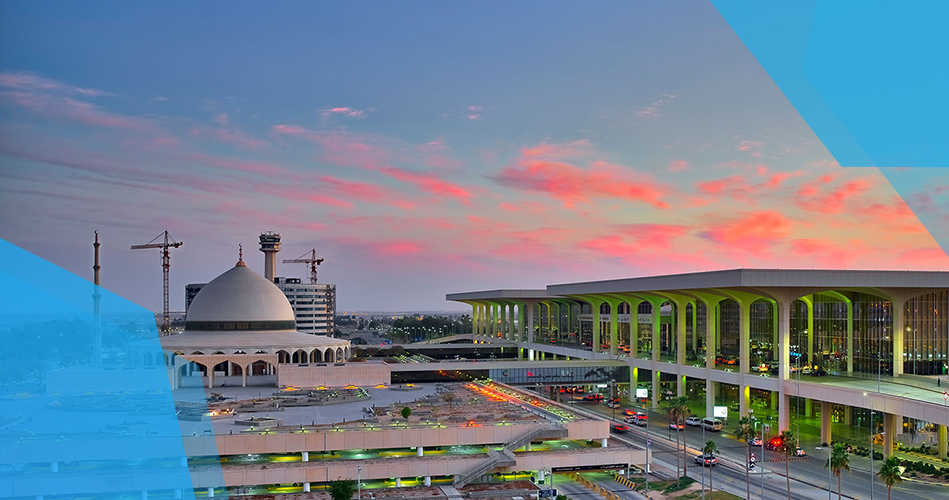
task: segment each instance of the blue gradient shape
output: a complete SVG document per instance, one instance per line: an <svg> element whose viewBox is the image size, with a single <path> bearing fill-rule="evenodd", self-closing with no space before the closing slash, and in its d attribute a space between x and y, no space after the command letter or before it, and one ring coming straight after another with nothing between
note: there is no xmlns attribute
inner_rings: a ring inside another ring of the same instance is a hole
<svg viewBox="0 0 949 500"><path fill-rule="evenodd" d="M171 354L161 349L154 314L0 239L0 341L4 347L0 391L0 498L65 498L196 498L178 418L179 409L200 416L208 411L203 389L172 389L164 359ZM226 494L210 421L199 419L196 436L189 436L189 449L202 449L200 480ZM178 367L188 362L178 358Z"/></svg>
<svg viewBox="0 0 949 500"><path fill-rule="evenodd" d="M854 1L822 2L811 0L792 2L752 2L737 0L712 0L713 4L841 166L878 167L943 249L949 249L949 226L946 172L949 149L949 127L945 118L949 113L949 94L946 90L949 71L944 50L949 44L944 22L949 16L949 2L920 2L906 3Z"/></svg>
<svg viewBox="0 0 949 500"><path fill-rule="evenodd" d="M913 167L945 167L949 135L944 119L949 108L949 95L945 90L949 73L944 54L947 43L944 21L949 13L949 2L929 2L901 4L878 2L753 2L730 0L713 0L713 4L842 166Z"/></svg>

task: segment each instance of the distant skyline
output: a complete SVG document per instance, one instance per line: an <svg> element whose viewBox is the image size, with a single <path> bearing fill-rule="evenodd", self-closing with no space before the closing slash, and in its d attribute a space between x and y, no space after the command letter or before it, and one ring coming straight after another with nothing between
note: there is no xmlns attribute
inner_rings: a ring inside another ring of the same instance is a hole
<svg viewBox="0 0 949 500"><path fill-rule="evenodd" d="M184 310L184 284L206 282L235 265L242 242L248 267L263 272L256 236L272 229L284 237L278 260L295 258L315 247L324 260L319 281L338 284L338 311L463 310L465 306L443 300L446 293L480 289L542 288L548 284L742 267L949 270L949 259L877 168L841 168L710 3L698 0L659 4L540 2L359 2L229 2L101 3L9 1L0 7L0 237L91 281L93 230L100 230L103 286L149 309L161 308L161 272L158 251L130 251L166 229L185 245L172 251L171 307ZM937 227L949 229L949 176L941 172L917 182L911 205ZM278 264L278 276L305 277L305 265ZM906 169L886 172L891 179L916 175Z"/></svg>

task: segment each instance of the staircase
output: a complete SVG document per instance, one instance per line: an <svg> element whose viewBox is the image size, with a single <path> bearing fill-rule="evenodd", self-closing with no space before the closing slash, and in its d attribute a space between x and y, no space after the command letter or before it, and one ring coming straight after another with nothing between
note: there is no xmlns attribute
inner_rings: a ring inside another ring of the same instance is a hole
<svg viewBox="0 0 949 500"><path fill-rule="evenodd" d="M541 436L548 438L561 438L567 436L567 429L557 425L546 425L535 427L505 444L500 453L492 448L488 447L488 458L476 464L473 468L461 475L456 475L453 484L456 488L465 486L473 480L480 477L496 467L517 465L514 450L524 446L531 441Z"/></svg>

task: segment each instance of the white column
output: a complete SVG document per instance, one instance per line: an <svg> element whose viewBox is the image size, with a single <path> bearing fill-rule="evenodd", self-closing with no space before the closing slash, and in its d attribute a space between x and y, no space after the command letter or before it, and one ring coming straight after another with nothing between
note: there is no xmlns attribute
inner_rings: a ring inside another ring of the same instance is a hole
<svg viewBox="0 0 949 500"><path fill-rule="evenodd" d="M54 461L50 463L50 471L56 473L54 472L58 472L58 462L56 461Z"/></svg>
<svg viewBox="0 0 949 500"><path fill-rule="evenodd" d="M311 490L311 483L309 482L304 482L303 484L304 492L310 492Z"/></svg>
<svg viewBox="0 0 949 500"><path fill-rule="evenodd" d="M431 476L425 476L424 479L424 484L426 487L431 486Z"/></svg>
<svg viewBox="0 0 949 500"><path fill-rule="evenodd" d="M214 496L214 489L213 487L209 487L208 489L207 487L207 497L209 498L213 498Z"/></svg>
<svg viewBox="0 0 949 500"><path fill-rule="evenodd" d="M778 344L779 350L778 354L779 368L779 378L784 381L790 377L790 312L792 301L788 299L786 300L780 300L777 302L778 316Z"/></svg>
<svg viewBox="0 0 949 500"><path fill-rule="evenodd" d="M714 413L714 409L716 394L716 387L715 382L710 379L706 379L706 417L712 417Z"/></svg>
<svg viewBox="0 0 949 500"><path fill-rule="evenodd" d="M652 372L652 400L651 398L652 405L651 405L654 410L658 408L659 399L660 397L659 389L660 371L653 369Z"/></svg>
<svg viewBox="0 0 949 500"><path fill-rule="evenodd" d="M825 401L821 401L821 443L832 443L832 421L831 419L832 407L831 403Z"/></svg>
<svg viewBox="0 0 949 500"><path fill-rule="evenodd" d="M740 349L739 370L742 375L750 373L750 313L751 299L738 301L740 312L740 336L739 345Z"/></svg>
<svg viewBox="0 0 949 500"><path fill-rule="evenodd" d="M417 449L417 457L423 457L424 455L424 447L420 446L418 446Z"/></svg>
<svg viewBox="0 0 949 500"><path fill-rule="evenodd" d="M308 462L309 460L309 454L307 451L303 451L302 453L301 451L301 461L304 462Z"/></svg>
<svg viewBox="0 0 949 500"><path fill-rule="evenodd" d="M402 487L402 485L401 478L397 477L398 478L395 478L396 487Z"/></svg>
<svg viewBox="0 0 949 500"><path fill-rule="evenodd" d="M534 315L535 303L528 303L526 307L527 319L527 342L532 343L534 342ZM533 353L534 352L530 351L531 355L530 359L533 360Z"/></svg>
<svg viewBox="0 0 949 500"><path fill-rule="evenodd" d="M602 438L601 441L601 447L605 448L606 447L608 446L608 438Z"/></svg>
<svg viewBox="0 0 949 500"><path fill-rule="evenodd" d="M899 299L891 302L893 309L893 321L892 356L893 376L897 377L903 374L903 360L905 325L904 310L905 300Z"/></svg>
<svg viewBox="0 0 949 500"><path fill-rule="evenodd" d="M676 361L678 365L686 365L686 306L687 302L675 302L676 314Z"/></svg>
<svg viewBox="0 0 949 500"><path fill-rule="evenodd" d="M652 309L652 361L660 361L660 346L661 308L661 303L650 302Z"/></svg>
<svg viewBox="0 0 949 500"><path fill-rule="evenodd" d="M854 357L853 348L853 306L852 301L847 300L847 340L846 338L847 345L847 371L848 375L852 375L853 371L853 361Z"/></svg>
<svg viewBox="0 0 949 500"><path fill-rule="evenodd" d="M500 326L501 338L505 340L509 339L508 325L507 318L507 304L499 304L500 314Z"/></svg>
<svg viewBox="0 0 949 500"><path fill-rule="evenodd" d="M184 456L180 458L180 466L183 467L188 467L187 459L188 458Z"/></svg>

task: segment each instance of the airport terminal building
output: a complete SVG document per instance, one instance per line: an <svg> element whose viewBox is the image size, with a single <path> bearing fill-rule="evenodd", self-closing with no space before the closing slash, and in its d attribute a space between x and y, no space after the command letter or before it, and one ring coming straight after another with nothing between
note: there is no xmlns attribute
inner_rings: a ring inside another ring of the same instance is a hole
<svg viewBox="0 0 949 500"><path fill-rule="evenodd" d="M833 426L862 425L879 433L887 455L902 433L926 426L938 435L939 456L946 458L949 389L949 272L738 269L719 271L551 285L537 290L509 289L447 294L447 299L472 305L473 339L515 345L524 361L539 361L559 358L621 361L629 367L628 394L635 388L646 389L655 408L664 394L688 395L710 417L719 405L743 416L774 414L780 430L788 429L791 416L819 418L822 442L831 442Z"/></svg>

